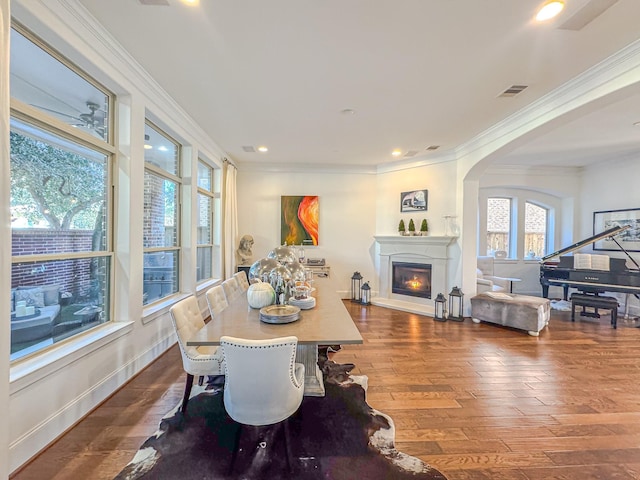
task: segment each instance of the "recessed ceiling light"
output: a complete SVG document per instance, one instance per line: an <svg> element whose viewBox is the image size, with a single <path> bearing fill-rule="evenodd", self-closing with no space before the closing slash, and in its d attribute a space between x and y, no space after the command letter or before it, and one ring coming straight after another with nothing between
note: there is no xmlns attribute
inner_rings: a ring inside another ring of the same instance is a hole
<svg viewBox="0 0 640 480"><path fill-rule="evenodd" d="M402 151L399 149L394 149L391 154L396 157L402 155Z"/></svg>
<svg viewBox="0 0 640 480"><path fill-rule="evenodd" d="M536 21L545 21L553 18L559 14L563 10L564 6L564 0L552 0L547 2L546 2L538 12L536 16Z"/></svg>
<svg viewBox="0 0 640 480"><path fill-rule="evenodd" d="M181 2L187 5L194 6L196 6L199 2L199 0L181 0Z"/></svg>
<svg viewBox="0 0 640 480"><path fill-rule="evenodd" d="M144 149L152 149L153 147L149 144L144 144Z"/></svg>
<svg viewBox="0 0 640 480"><path fill-rule="evenodd" d="M268 152L268 148L265 146L260 146L256 149L260 152L263 153Z"/></svg>
<svg viewBox="0 0 640 480"><path fill-rule="evenodd" d="M168 151L168 148L165 146L162 146L158 147L158 150L163 151L163 152Z"/></svg>

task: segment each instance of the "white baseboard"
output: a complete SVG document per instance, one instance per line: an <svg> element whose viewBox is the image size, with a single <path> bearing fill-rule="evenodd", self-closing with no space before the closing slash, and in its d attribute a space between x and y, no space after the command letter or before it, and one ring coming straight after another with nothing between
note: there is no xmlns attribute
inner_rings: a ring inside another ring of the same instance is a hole
<svg viewBox="0 0 640 480"><path fill-rule="evenodd" d="M385 307L402 311L429 316L434 316L434 311L433 307L414 303L380 297L373 297L371 301L373 305Z"/></svg>
<svg viewBox="0 0 640 480"><path fill-rule="evenodd" d="M56 440L152 362L156 359L176 342L175 333L163 338L127 363L122 365L108 376L92 386L62 408L55 412L10 444L9 449L10 466L9 470L13 473ZM69 378L69 382L73 382L73 378Z"/></svg>

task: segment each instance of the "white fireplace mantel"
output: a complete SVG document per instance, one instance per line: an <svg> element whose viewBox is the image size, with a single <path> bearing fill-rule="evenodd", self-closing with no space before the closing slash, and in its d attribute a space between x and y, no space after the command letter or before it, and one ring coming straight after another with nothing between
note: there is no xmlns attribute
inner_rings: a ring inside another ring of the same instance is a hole
<svg viewBox="0 0 640 480"><path fill-rule="evenodd" d="M446 293L448 285L448 275L450 254L449 249L458 237L448 236L416 236L380 235L374 237L376 241L376 253L379 275L379 295L371 299L373 304L410 312L429 315L433 315L434 309L433 300L438 293ZM430 264L432 268L432 298L428 299L396 294L392 293L392 262L409 262Z"/></svg>

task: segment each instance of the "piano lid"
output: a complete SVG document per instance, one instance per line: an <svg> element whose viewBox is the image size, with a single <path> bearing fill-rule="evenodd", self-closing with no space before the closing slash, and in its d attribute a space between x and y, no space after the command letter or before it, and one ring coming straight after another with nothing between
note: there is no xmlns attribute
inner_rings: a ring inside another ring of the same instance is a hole
<svg viewBox="0 0 640 480"><path fill-rule="evenodd" d="M632 225L624 225L622 226L614 227L605 231L569 246L545 256L540 259L543 264L545 261L557 256L569 253L579 249L585 246L608 237L612 237L625 230L630 228Z"/></svg>

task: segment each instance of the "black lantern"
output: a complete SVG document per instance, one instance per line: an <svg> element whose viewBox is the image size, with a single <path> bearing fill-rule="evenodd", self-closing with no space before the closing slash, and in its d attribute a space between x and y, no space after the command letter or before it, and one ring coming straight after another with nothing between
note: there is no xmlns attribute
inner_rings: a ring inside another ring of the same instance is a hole
<svg viewBox="0 0 640 480"><path fill-rule="evenodd" d="M434 316L434 320L443 322L446 321L446 299L442 293L438 293L434 302L435 309Z"/></svg>
<svg viewBox="0 0 640 480"><path fill-rule="evenodd" d="M363 286L362 284L361 291L361 304L364 305L370 305L371 303L371 289L368 282L365 282Z"/></svg>
<svg viewBox="0 0 640 480"><path fill-rule="evenodd" d="M363 277L360 272L355 271L351 278L351 301L354 302L360 303L361 299L361 286Z"/></svg>
<svg viewBox="0 0 640 480"><path fill-rule="evenodd" d="M464 321L463 310L463 292L456 286L454 286L449 294L449 319L460 322Z"/></svg>

